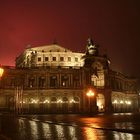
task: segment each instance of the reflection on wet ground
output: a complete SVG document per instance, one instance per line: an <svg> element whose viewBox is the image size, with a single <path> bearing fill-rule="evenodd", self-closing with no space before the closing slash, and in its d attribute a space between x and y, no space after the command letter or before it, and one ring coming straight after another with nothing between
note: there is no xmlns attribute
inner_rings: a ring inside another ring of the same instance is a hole
<svg viewBox="0 0 140 140"><path fill-rule="evenodd" d="M1 115L0 118L0 133L6 137L6 139L11 140L121 140L139 140L140 138L140 121L139 123L140 114L121 114L99 115L95 116L65 115L29 115L19 116L17 117L13 115L7 115Z"/></svg>

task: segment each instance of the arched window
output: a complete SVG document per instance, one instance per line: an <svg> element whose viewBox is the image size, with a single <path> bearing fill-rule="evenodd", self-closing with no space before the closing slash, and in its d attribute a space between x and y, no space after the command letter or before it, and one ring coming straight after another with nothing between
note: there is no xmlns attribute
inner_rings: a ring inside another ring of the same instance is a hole
<svg viewBox="0 0 140 140"><path fill-rule="evenodd" d="M74 97L74 99L75 103L79 103L80 102L79 97Z"/></svg>
<svg viewBox="0 0 140 140"><path fill-rule="evenodd" d="M39 77L39 84L38 82L39 86L40 87L44 87L45 85L45 77Z"/></svg>
<svg viewBox="0 0 140 140"><path fill-rule="evenodd" d="M35 78L34 77L30 77L28 81L28 87L32 88L33 87L35 86Z"/></svg>
<svg viewBox="0 0 140 140"><path fill-rule="evenodd" d="M57 76L53 75L55 76L51 76L50 79L50 87L56 87L57 85Z"/></svg>
<svg viewBox="0 0 140 140"><path fill-rule="evenodd" d="M68 98L67 97L63 97L62 100L65 104L66 103L68 102Z"/></svg>
<svg viewBox="0 0 140 140"><path fill-rule="evenodd" d="M56 97L52 97L51 99L51 103L56 103L57 102L57 98Z"/></svg>
<svg viewBox="0 0 140 140"><path fill-rule="evenodd" d="M105 107L105 98L103 94L98 94L97 97L97 101L98 111L100 112L104 111Z"/></svg>
<svg viewBox="0 0 140 140"><path fill-rule="evenodd" d="M61 86L66 87L68 86L68 79L69 79L67 75L62 75L61 78Z"/></svg>

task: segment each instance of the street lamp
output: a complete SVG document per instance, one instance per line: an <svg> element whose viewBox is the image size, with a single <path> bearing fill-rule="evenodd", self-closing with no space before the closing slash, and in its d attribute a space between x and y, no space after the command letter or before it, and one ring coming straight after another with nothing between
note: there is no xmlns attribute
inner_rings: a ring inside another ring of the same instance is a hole
<svg viewBox="0 0 140 140"><path fill-rule="evenodd" d="M90 101L93 96L94 96L94 92L90 89L89 90L86 94L88 96L89 106L89 112L91 112L91 101Z"/></svg>
<svg viewBox="0 0 140 140"><path fill-rule="evenodd" d="M0 80L4 72L4 69L0 67Z"/></svg>
<svg viewBox="0 0 140 140"><path fill-rule="evenodd" d="M86 95L89 97L90 97L94 96L94 92L91 90L89 90Z"/></svg>
<svg viewBox="0 0 140 140"><path fill-rule="evenodd" d="M3 76L4 70L4 69L0 67L0 88L1 86L1 77Z"/></svg>

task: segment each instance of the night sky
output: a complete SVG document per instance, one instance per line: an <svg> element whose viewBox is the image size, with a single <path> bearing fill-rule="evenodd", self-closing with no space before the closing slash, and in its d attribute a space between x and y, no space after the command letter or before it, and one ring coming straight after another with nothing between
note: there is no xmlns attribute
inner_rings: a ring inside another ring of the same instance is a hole
<svg viewBox="0 0 140 140"><path fill-rule="evenodd" d="M59 45L70 49L74 51L84 51L85 49L88 37L92 37L95 43L100 46L100 50L102 54L107 53L111 61L111 67L115 70L119 71L128 75L139 76L140 78L140 4L139 0L95 0L31 0L0 0L0 64L5 65L15 65L15 57L19 55L29 44L33 47L40 45L47 45L51 44L56 40Z"/></svg>

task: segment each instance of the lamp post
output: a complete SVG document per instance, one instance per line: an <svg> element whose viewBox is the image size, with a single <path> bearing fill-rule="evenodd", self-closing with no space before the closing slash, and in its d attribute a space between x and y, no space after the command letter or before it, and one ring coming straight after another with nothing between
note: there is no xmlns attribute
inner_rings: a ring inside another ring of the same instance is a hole
<svg viewBox="0 0 140 140"><path fill-rule="evenodd" d="M91 99L94 95L94 93L90 88L89 90L86 94L88 97L89 106L88 104L89 107L89 114L91 111Z"/></svg>
<svg viewBox="0 0 140 140"><path fill-rule="evenodd" d="M3 76L4 70L1 66L0 69L0 88L1 86L1 77Z"/></svg>
<svg viewBox="0 0 140 140"><path fill-rule="evenodd" d="M0 80L4 72L4 69L0 67Z"/></svg>

